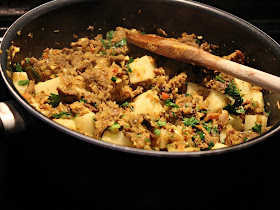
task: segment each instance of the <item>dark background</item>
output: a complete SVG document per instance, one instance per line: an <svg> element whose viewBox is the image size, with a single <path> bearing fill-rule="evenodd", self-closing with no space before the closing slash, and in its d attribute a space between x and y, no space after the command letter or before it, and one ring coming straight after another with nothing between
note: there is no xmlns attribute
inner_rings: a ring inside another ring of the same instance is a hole
<svg viewBox="0 0 280 210"><path fill-rule="evenodd" d="M30 128L23 133L1 139L0 146L0 209L62 209L71 208L82 209L113 208L148 209L177 209L181 206L185 209L215 208L234 209L279 209L279 181L280 177L279 166L279 160L280 134L249 148L225 154L199 158L162 158L134 155L102 148L77 140L50 127L36 119ZM199 1L229 12L250 22L263 30L280 44L280 1L226 0L204 0ZM4 31L16 18L34 7L48 1L38 0L21 1L1 0L0 5L0 34ZM12 99L0 77L0 102Z"/></svg>

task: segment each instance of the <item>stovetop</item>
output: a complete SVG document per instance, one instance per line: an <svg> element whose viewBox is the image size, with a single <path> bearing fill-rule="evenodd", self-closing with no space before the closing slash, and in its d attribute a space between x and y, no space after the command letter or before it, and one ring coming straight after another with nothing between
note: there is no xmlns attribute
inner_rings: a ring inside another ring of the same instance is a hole
<svg viewBox="0 0 280 210"><path fill-rule="evenodd" d="M0 144L0 205L0 209L23 209L23 207L40 209L44 208L63 209L70 207L81 209L93 208L122 207L134 209L145 208L177 209L181 207L211 207L224 205L225 208L250 209L272 209L278 205L279 176L278 168L279 162L278 148L280 147L279 134L265 141L246 149L221 155L198 158L163 158L134 155L103 148L83 142L62 133L35 118L32 127L23 133L10 137L6 137ZM226 0L202 0L198 2L205 3L229 12L249 22L263 30L280 44L280 18L279 13L280 1ZM46 0L28 0L24 1L14 0L1 0L0 5L0 37L4 34L5 30L21 15L38 5L47 2ZM5 87L2 78L0 78L0 101L10 100L12 97Z"/></svg>

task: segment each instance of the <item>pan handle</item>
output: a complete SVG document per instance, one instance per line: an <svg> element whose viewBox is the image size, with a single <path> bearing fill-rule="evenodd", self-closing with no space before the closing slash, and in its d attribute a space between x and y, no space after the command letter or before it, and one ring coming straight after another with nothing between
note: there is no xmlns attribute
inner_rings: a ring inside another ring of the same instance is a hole
<svg viewBox="0 0 280 210"><path fill-rule="evenodd" d="M15 133L22 132L26 129L27 125L27 122L21 110L21 108L15 101L9 100L11 101L1 102L0 103L0 136L3 135L11 135Z"/></svg>

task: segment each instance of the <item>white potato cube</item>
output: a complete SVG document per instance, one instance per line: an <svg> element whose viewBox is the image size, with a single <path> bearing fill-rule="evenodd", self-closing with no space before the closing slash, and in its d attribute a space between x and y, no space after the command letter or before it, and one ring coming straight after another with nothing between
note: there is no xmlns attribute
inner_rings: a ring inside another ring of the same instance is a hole
<svg viewBox="0 0 280 210"><path fill-rule="evenodd" d="M228 124L231 124L233 128L239 131L243 131L244 130L244 126L242 122L242 119L240 117L232 115L230 115L229 118Z"/></svg>
<svg viewBox="0 0 280 210"><path fill-rule="evenodd" d="M188 82L187 91L186 93L191 95L194 91L195 92L199 95L208 95L210 91L210 90L204 87L203 87L191 82Z"/></svg>
<svg viewBox="0 0 280 210"><path fill-rule="evenodd" d="M135 112L140 114L141 113L146 114L153 118L158 118L160 113L163 111L163 108L161 104L160 105L160 100L158 96L156 91L149 90L145 92L138 96L134 99L132 104Z"/></svg>
<svg viewBox="0 0 280 210"><path fill-rule="evenodd" d="M111 143L125 146L132 147L133 145L133 143L124 136L123 132L119 131L115 132L107 130L103 133L101 140Z"/></svg>
<svg viewBox="0 0 280 210"><path fill-rule="evenodd" d="M14 72L12 76L13 83L16 88L21 94L24 93L24 92L28 86L28 84L24 85L19 85L18 82L21 81L28 80L28 76L26 72Z"/></svg>
<svg viewBox="0 0 280 210"><path fill-rule="evenodd" d="M60 77L56 77L56 78L48 80L44 82L39 82L39 83L35 85L35 92L36 94L42 91L43 91L47 94L49 95L50 93L57 94L58 94L57 88L60 87L62 87L61 80L60 82Z"/></svg>
<svg viewBox="0 0 280 210"><path fill-rule="evenodd" d="M267 125L267 120L269 119L265 116L261 115L246 115L245 118L245 122L244 127L245 125L245 130L251 130L256 124L261 125L261 131L262 133L265 132L265 129Z"/></svg>
<svg viewBox="0 0 280 210"><path fill-rule="evenodd" d="M210 149L215 150L213 149L218 149L227 147L227 145L221 143L217 143Z"/></svg>
<svg viewBox="0 0 280 210"><path fill-rule="evenodd" d="M231 124L227 124L226 127L221 130L220 135L220 142L224 143L224 141L226 137L227 133L229 130L233 130L234 129Z"/></svg>
<svg viewBox="0 0 280 210"><path fill-rule="evenodd" d="M76 125L73 119L54 119L52 120L58 123L63 126L73 130L76 130Z"/></svg>
<svg viewBox="0 0 280 210"><path fill-rule="evenodd" d="M231 103L231 99L226 95L220 92L215 90L211 90L206 100L208 100L209 104L207 109L208 109L209 112L217 112L225 107L229 104Z"/></svg>
<svg viewBox="0 0 280 210"><path fill-rule="evenodd" d="M167 146L167 150L170 152L191 152L198 151L198 149L194 147L186 147L182 150L179 150L174 143L169 144Z"/></svg>
<svg viewBox="0 0 280 210"><path fill-rule="evenodd" d="M243 97L244 100L249 100L249 102L252 98L253 101L257 101L258 102L260 107L263 108L264 106L263 93L260 91L252 91L252 92L245 94Z"/></svg>
<svg viewBox="0 0 280 210"><path fill-rule="evenodd" d="M130 83L134 84L152 79L157 76L156 75L154 72L154 71L156 68L155 62L153 58L145 55L145 56L136 59L131 63L129 65L132 71L133 72L129 72L129 75Z"/></svg>
<svg viewBox="0 0 280 210"><path fill-rule="evenodd" d="M156 136L155 146L156 146L161 149L163 149L167 148L167 144L174 141L183 141L184 139L184 135L183 137L182 131L183 127L182 126L178 126L170 125L172 126L168 126L167 130L166 128L159 129L160 133L161 134L157 135Z"/></svg>
<svg viewBox="0 0 280 210"><path fill-rule="evenodd" d="M95 113L91 112L90 113L84 114L85 115L75 117L74 120L76 124L77 130L80 132L85 134L89 136L93 136L95 131L95 120L94 122Z"/></svg>
<svg viewBox="0 0 280 210"><path fill-rule="evenodd" d="M238 90L240 90L240 94L241 96L243 95L251 92L251 86L253 86L249 83L239 79L235 78L234 77L234 81Z"/></svg>

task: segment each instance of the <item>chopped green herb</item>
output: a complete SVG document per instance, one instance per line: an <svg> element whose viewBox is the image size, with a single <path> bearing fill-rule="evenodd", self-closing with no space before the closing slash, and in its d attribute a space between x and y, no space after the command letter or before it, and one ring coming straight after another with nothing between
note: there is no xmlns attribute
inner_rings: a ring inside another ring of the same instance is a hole
<svg viewBox="0 0 280 210"><path fill-rule="evenodd" d="M223 78L222 74L218 74L220 75L216 75L215 78L216 80L221 82L224 83L226 82L223 80Z"/></svg>
<svg viewBox="0 0 280 210"><path fill-rule="evenodd" d="M100 51L99 54L102 55L107 55L107 52L105 51Z"/></svg>
<svg viewBox="0 0 280 210"><path fill-rule="evenodd" d="M14 68L16 72L23 72L21 65L19 63L15 63L17 64L13 67L16 67Z"/></svg>
<svg viewBox="0 0 280 210"><path fill-rule="evenodd" d="M197 133L202 141L203 140L205 139L205 135L202 131L198 131Z"/></svg>
<svg viewBox="0 0 280 210"><path fill-rule="evenodd" d="M146 35L146 33L145 32L141 32L141 34Z"/></svg>
<svg viewBox="0 0 280 210"><path fill-rule="evenodd" d="M117 77L113 77L110 79L114 82L118 81L117 80Z"/></svg>
<svg viewBox="0 0 280 210"><path fill-rule="evenodd" d="M134 63L134 59L131 57L129 57L128 64L132 63L133 61Z"/></svg>
<svg viewBox="0 0 280 210"><path fill-rule="evenodd" d="M122 107L128 107L129 106L129 102L125 101L121 106Z"/></svg>
<svg viewBox="0 0 280 210"><path fill-rule="evenodd" d="M166 125L166 121L158 121L157 123L159 127L164 126Z"/></svg>
<svg viewBox="0 0 280 210"><path fill-rule="evenodd" d="M224 109L231 113L240 113L244 110L245 113L245 110L240 109L241 104L242 106L243 100L243 99L241 95L240 94L240 90L238 90L234 82L232 80L225 89L225 93L233 97L235 100L234 104L230 105L229 103Z"/></svg>
<svg viewBox="0 0 280 210"><path fill-rule="evenodd" d="M196 38L195 37L195 42L199 45L201 45L202 41L200 39Z"/></svg>
<svg viewBox="0 0 280 210"><path fill-rule="evenodd" d="M107 40L103 39L100 39L100 41L101 41L104 48L106 49L110 49L111 45L111 42Z"/></svg>
<svg viewBox="0 0 280 210"><path fill-rule="evenodd" d="M122 127L117 123L115 123L108 128L110 130L120 129L118 128Z"/></svg>
<svg viewBox="0 0 280 210"><path fill-rule="evenodd" d="M122 39L113 45L114 48L125 46L127 45L127 41L126 38L124 38Z"/></svg>
<svg viewBox="0 0 280 210"><path fill-rule="evenodd" d="M19 82L18 80L18 85L23 86L28 85L29 84L29 80L20 80Z"/></svg>
<svg viewBox="0 0 280 210"><path fill-rule="evenodd" d="M208 124L204 122L203 121L203 127L208 131L206 132L210 133L212 129L212 123L208 123Z"/></svg>
<svg viewBox="0 0 280 210"><path fill-rule="evenodd" d="M199 120L194 117L189 117L191 118L184 118L182 122L187 126L194 126L200 122Z"/></svg>
<svg viewBox="0 0 280 210"><path fill-rule="evenodd" d="M28 57L26 57L26 63L29 63L30 62Z"/></svg>
<svg viewBox="0 0 280 210"><path fill-rule="evenodd" d="M214 145L214 142L211 140L208 146L208 149L211 150L211 149Z"/></svg>
<svg viewBox="0 0 280 210"><path fill-rule="evenodd" d="M189 85L189 83L187 82L184 83L187 85Z"/></svg>
<svg viewBox="0 0 280 210"><path fill-rule="evenodd" d="M109 40L113 39L113 35L115 31L113 30L111 30L107 32L106 35L106 39Z"/></svg>
<svg viewBox="0 0 280 210"><path fill-rule="evenodd" d="M60 100L60 96L56 94L51 93L49 97L48 98L49 102L48 103L53 107L57 107L59 104Z"/></svg>
<svg viewBox="0 0 280 210"><path fill-rule="evenodd" d="M214 126L213 127L213 131L216 133L218 133L218 126L216 125Z"/></svg>
<svg viewBox="0 0 280 210"><path fill-rule="evenodd" d="M52 117L58 119L62 117L63 116L69 116L72 114L67 112L63 111L65 112L61 112L57 114L53 114Z"/></svg>
<svg viewBox="0 0 280 210"><path fill-rule="evenodd" d="M127 69L131 74L132 72L132 70L129 64L126 64Z"/></svg>
<svg viewBox="0 0 280 210"><path fill-rule="evenodd" d="M155 135L159 136L161 132L159 129L155 129L154 131Z"/></svg>
<svg viewBox="0 0 280 210"><path fill-rule="evenodd" d="M243 107L239 107L239 109L236 109L236 113L245 113L245 111Z"/></svg>
<svg viewBox="0 0 280 210"><path fill-rule="evenodd" d="M146 138L143 140L149 143L151 143L151 140L148 138Z"/></svg>
<svg viewBox="0 0 280 210"><path fill-rule="evenodd" d="M165 106L169 106L175 108L179 108L179 106L175 104L173 100L171 99L167 99L164 101L165 105Z"/></svg>
<svg viewBox="0 0 280 210"><path fill-rule="evenodd" d="M79 101L79 102L88 103L86 102L88 101L83 98L82 97Z"/></svg>
<svg viewBox="0 0 280 210"><path fill-rule="evenodd" d="M262 132L261 128L262 130L262 125L260 124L255 123L255 125L256 126L252 127L252 130L259 133L260 135Z"/></svg>

